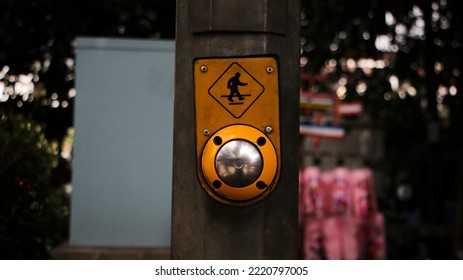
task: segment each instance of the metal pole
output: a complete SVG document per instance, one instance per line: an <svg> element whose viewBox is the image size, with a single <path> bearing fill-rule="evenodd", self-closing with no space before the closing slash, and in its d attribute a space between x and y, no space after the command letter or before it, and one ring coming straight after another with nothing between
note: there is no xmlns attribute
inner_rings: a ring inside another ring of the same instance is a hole
<svg viewBox="0 0 463 280"><path fill-rule="evenodd" d="M172 259L298 259L298 234L297 230L298 198L299 96L300 2L289 0L236 0L232 1L206 0L177 0L177 17L175 83L173 179L173 196L171 254ZM199 179L196 137L198 128L195 122L195 90L194 61L198 58L226 58L259 57L261 56L274 56L278 62L279 74L278 85L279 99L280 145L281 149L279 179L272 193L262 201L246 206L230 206L213 199L204 191Z"/></svg>

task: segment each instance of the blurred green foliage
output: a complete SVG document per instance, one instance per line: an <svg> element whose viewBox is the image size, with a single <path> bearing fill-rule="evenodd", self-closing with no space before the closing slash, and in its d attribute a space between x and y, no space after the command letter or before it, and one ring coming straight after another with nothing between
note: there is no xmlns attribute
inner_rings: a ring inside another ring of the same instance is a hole
<svg viewBox="0 0 463 280"><path fill-rule="evenodd" d="M43 126L19 114L9 114L0 112L0 259L45 259L50 258L50 252L52 248L64 240L67 235L68 211L68 202L62 185L52 185L51 175L58 162L58 144L47 140L43 132Z"/></svg>

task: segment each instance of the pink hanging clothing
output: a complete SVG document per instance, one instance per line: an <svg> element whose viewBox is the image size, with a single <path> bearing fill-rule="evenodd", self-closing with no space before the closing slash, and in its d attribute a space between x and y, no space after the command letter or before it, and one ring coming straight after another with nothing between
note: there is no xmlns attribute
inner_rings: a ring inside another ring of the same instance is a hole
<svg viewBox="0 0 463 280"><path fill-rule="evenodd" d="M348 215L349 201L350 177L350 172L348 168L342 167L337 167L332 171L323 173L321 178L321 183L323 191L324 199L324 208L325 214Z"/></svg>
<svg viewBox="0 0 463 280"><path fill-rule="evenodd" d="M303 258L307 260L319 260L326 259L326 256L324 246L324 240L323 242L324 236L322 230L322 226L323 220L313 215L309 215L311 216L306 216L306 220L304 224L303 231Z"/></svg>
<svg viewBox="0 0 463 280"><path fill-rule="evenodd" d="M327 259L334 260L350 260L363 259L365 255L365 241L364 231L362 226L362 222L354 218L348 218L340 216L330 216L332 217L325 218L322 225L323 229L324 242L323 243Z"/></svg>
<svg viewBox="0 0 463 280"><path fill-rule="evenodd" d="M304 183L301 192L301 200L303 208L303 212L306 214L313 214L321 217L323 213L322 200L322 190L320 184L321 176L321 172L320 167L312 166L305 169L302 174L302 179Z"/></svg>
<svg viewBox="0 0 463 280"><path fill-rule="evenodd" d="M374 181L373 174L371 170L367 168L362 168L360 169L356 169L351 171L350 198L350 212L352 216L362 219L366 218L369 215L371 215L377 211L376 194L375 196Z"/></svg>
<svg viewBox="0 0 463 280"><path fill-rule="evenodd" d="M373 172L367 168L362 168L353 170L343 167L338 167L330 171L323 172L317 167L308 167L300 173L299 220L300 224L301 248L303 258L312 260L325 259L339 260L346 259L350 260L361 259L385 259L385 224L383 215L377 209Z"/></svg>
<svg viewBox="0 0 463 280"><path fill-rule="evenodd" d="M300 178L302 182L300 190L300 208L303 226L301 227L302 233L303 258L311 260L325 259L324 251L322 241L323 238L321 224L321 219L323 215L322 190L320 183L322 171L316 166L306 167Z"/></svg>
<svg viewBox="0 0 463 280"><path fill-rule="evenodd" d="M366 222L365 236L366 248L365 259L378 260L382 260L386 258L385 228L385 223L383 213L375 212Z"/></svg>

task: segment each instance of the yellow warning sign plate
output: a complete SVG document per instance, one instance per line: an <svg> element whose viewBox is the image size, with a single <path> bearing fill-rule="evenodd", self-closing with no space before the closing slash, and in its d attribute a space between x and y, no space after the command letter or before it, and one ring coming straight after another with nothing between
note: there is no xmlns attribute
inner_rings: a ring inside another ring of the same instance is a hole
<svg viewBox="0 0 463 280"><path fill-rule="evenodd" d="M233 62L217 79L208 90L209 95L222 105L224 109L236 118L240 118L254 103L263 93L266 90L262 83L257 80L253 75L237 62Z"/></svg>
<svg viewBox="0 0 463 280"><path fill-rule="evenodd" d="M278 64L276 57L267 56L262 57L216 58L202 58L194 60L194 89L196 132L196 151L198 162L200 164L202 154L207 141L217 132L225 127L238 124L251 126L265 134L270 140L275 148L278 158L280 158L280 135L279 112L279 87ZM199 176L203 187L210 194L215 191L207 188L204 178Z"/></svg>

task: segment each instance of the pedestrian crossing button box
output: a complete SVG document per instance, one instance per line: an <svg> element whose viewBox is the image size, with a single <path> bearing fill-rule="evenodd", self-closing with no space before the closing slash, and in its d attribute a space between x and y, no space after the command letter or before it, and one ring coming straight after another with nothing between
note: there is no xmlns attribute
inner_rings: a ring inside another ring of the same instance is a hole
<svg viewBox="0 0 463 280"><path fill-rule="evenodd" d="M280 138L278 60L273 56L257 57L198 58L194 62L194 86L196 138L197 172L201 187L214 199L225 204L235 206L244 206L256 203L264 199L273 192L277 184L280 171Z"/></svg>

